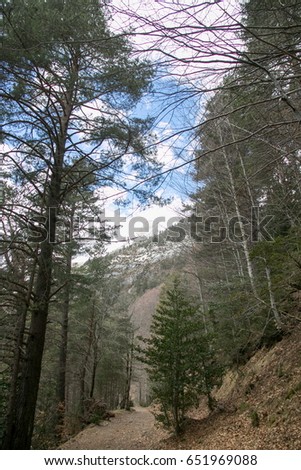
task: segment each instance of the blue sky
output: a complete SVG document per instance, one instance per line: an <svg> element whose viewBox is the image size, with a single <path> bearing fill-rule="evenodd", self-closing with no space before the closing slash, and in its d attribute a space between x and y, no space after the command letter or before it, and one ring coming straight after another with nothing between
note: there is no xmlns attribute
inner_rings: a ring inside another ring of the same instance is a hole
<svg viewBox="0 0 301 470"><path fill-rule="evenodd" d="M156 190L156 194L164 199L171 199L171 202L163 206L152 204L141 207L133 196L129 193L130 204L125 208L121 209L121 214L127 218L126 222L122 223L122 233L127 235L129 222L134 217L143 217L149 222L150 230L146 235L151 236L151 229L156 218L160 217L166 219L158 224L161 230L165 229L171 218L182 217L182 207L189 199L189 195L195 187L191 174L194 166L190 163L177 170L173 170L174 167L192 159L192 151L191 132L181 132L194 124L196 117L195 113L198 108L198 102L195 98L187 97L186 89L183 93L174 81L161 79L155 81L153 93L145 96L133 111L133 115L143 119L149 117L154 119L153 131L157 138L157 159L163 166L162 172L167 170ZM118 207L114 202L116 192L111 188L107 188L106 193L110 198L105 206L106 213L112 216ZM177 93L176 100L180 101L185 97L185 102L175 105L173 94L176 89ZM111 251L123 245L116 242L107 248Z"/></svg>

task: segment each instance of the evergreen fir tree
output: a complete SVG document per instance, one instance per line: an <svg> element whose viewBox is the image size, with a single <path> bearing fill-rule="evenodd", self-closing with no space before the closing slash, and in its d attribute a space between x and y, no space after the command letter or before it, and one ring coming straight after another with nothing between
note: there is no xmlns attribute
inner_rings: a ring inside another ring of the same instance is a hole
<svg viewBox="0 0 301 470"><path fill-rule="evenodd" d="M148 370L152 385L153 398L158 401L160 412L155 417L168 427L172 427L177 435L182 431L186 413L190 408L198 403L200 393L210 396L210 391L215 382L216 376L216 369L214 373L213 352L209 344L209 338L204 334L203 325L196 306L186 297L179 279L175 278L170 286L163 293L153 320L151 328L151 338L142 340L146 348L139 348L141 355L140 359L148 365Z"/></svg>

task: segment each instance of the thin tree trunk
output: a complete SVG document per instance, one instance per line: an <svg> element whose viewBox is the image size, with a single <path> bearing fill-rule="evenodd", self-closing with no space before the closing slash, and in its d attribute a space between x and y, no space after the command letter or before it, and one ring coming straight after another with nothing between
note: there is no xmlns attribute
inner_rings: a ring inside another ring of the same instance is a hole
<svg viewBox="0 0 301 470"><path fill-rule="evenodd" d="M68 338L69 314L70 303L71 281L72 259L73 255L72 242L72 237L74 224L75 204L73 203L71 208L70 219L70 236L69 245L67 246L65 275L66 279L66 284L64 292L64 298L61 323L61 335L59 355L59 366L58 364L59 371L57 385L57 421L58 437L60 440L63 429L66 407L66 382L67 360Z"/></svg>
<svg viewBox="0 0 301 470"><path fill-rule="evenodd" d="M246 170L242 155L239 149L238 145L236 145L236 151L239 157L239 159L246 186L250 201L252 207L255 207L255 203L252 192L248 176ZM231 132L233 142L235 142L236 138L233 131L233 127L231 124L229 119L227 119L227 123Z"/></svg>
<svg viewBox="0 0 301 470"><path fill-rule="evenodd" d="M241 259L240 253L238 248L236 247L232 247L233 252L235 261L236 263L238 273L240 280L241 283L245 282L244 281L245 276Z"/></svg>
<svg viewBox="0 0 301 470"><path fill-rule="evenodd" d="M59 356L59 363L58 368L59 370L57 386L57 432L59 440L63 429L66 406L66 380L67 358L68 336L69 315L70 297L70 283L72 259L72 251L71 247L68 247L66 263L66 277L67 279L64 294L64 298L61 323L61 332Z"/></svg>
<svg viewBox="0 0 301 470"><path fill-rule="evenodd" d="M220 187L219 182L217 182L219 195L219 199L216 194L215 196L214 196L220 212L222 219L224 228L225 227L227 227L229 223L229 218L227 209L226 205L223 200L223 194ZM232 246L233 253L237 268L239 278L242 283L244 278L244 273L240 256L239 249L236 247ZM229 290L229 283L228 276L226 276L227 286Z"/></svg>
<svg viewBox="0 0 301 470"><path fill-rule="evenodd" d="M93 398L94 394L96 377L96 374L98 362L98 345L96 344L94 344L93 363L92 365L91 382L89 397L92 398Z"/></svg>
<svg viewBox="0 0 301 470"><path fill-rule="evenodd" d="M236 192L235 184L232 172L229 163L228 157L225 149L223 149L223 155L229 178L231 190L233 198L237 219L241 233L242 237L242 245L246 261L248 275L254 297L258 298L257 291L255 283L255 279L251 260L247 241L248 239L244 226Z"/></svg>
<svg viewBox="0 0 301 470"><path fill-rule="evenodd" d="M126 367L126 377L125 392L123 400L124 404L124 409L129 410L130 410L130 391L132 378L133 362L133 354L134 350L133 339L132 337L131 345L129 350L127 354Z"/></svg>
<svg viewBox="0 0 301 470"><path fill-rule="evenodd" d="M93 342L94 327L95 315L95 296L93 299L92 311L89 324L88 347L85 355L81 372L80 377L80 394L79 411L82 417L85 415L85 410L86 388L86 377L88 364L91 353L91 350Z"/></svg>
<svg viewBox="0 0 301 470"><path fill-rule="evenodd" d="M268 287L270 301L271 309L273 313L275 322L277 329L281 331L283 326L282 323L277 307L274 295L272 288L272 284L270 272L270 268L269 268L266 263L265 269Z"/></svg>
<svg viewBox="0 0 301 470"><path fill-rule="evenodd" d="M103 316L97 318L96 322L96 300L94 305L94 309L93 326L92 324L93 332L93 340L92 344L93 348L93 359L91 379L90 398L93 398L94 394L96 378L97 367L99 362L100 349L101 347L100 343L103 332Z"/></svg>
<svg viewBox="0 0 301 470"><path fill-rule="evenodd" d="M220 251L221 257L223 264L224 271L226 283L226 284L229 289L230 285L228 273L227 266L225 261L224 252L221 244L220 246Z"/></svg>

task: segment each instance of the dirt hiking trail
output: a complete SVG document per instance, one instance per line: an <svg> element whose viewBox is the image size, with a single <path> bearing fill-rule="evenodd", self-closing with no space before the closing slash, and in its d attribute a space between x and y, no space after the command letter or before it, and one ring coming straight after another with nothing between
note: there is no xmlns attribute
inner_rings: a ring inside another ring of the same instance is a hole
<svg viewBox="0 0 301 470"><path fill-rule="evenodd" d="M155 427L155 418L147 408L137 407L131 411L124 411L119 410L115 412L115 417L108 421L102 422L99 426L92 425L85 429L73 438L60 446L60 449L67 450L118 450L129 450L152 449L158 449L161 441L165 436L164 432Z"/></svg>

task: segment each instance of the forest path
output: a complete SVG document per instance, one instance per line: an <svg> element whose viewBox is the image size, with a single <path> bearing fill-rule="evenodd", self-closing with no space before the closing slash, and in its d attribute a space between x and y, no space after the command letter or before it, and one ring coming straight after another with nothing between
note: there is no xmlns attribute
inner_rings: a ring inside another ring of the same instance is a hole
<svg viewBox="0 0 301 470"><path fill-rule="evenodd" d="M154 449L159 448L159 443L162 439L162 431L155 427L155 418L148 408L136 407L131 411L127 411L119 410L115 412L115 417L108 421L102 422L99 426L93 425L85 429L61 446L60 449L69 450L93 450L112 449L127 450Z"/></svg>

